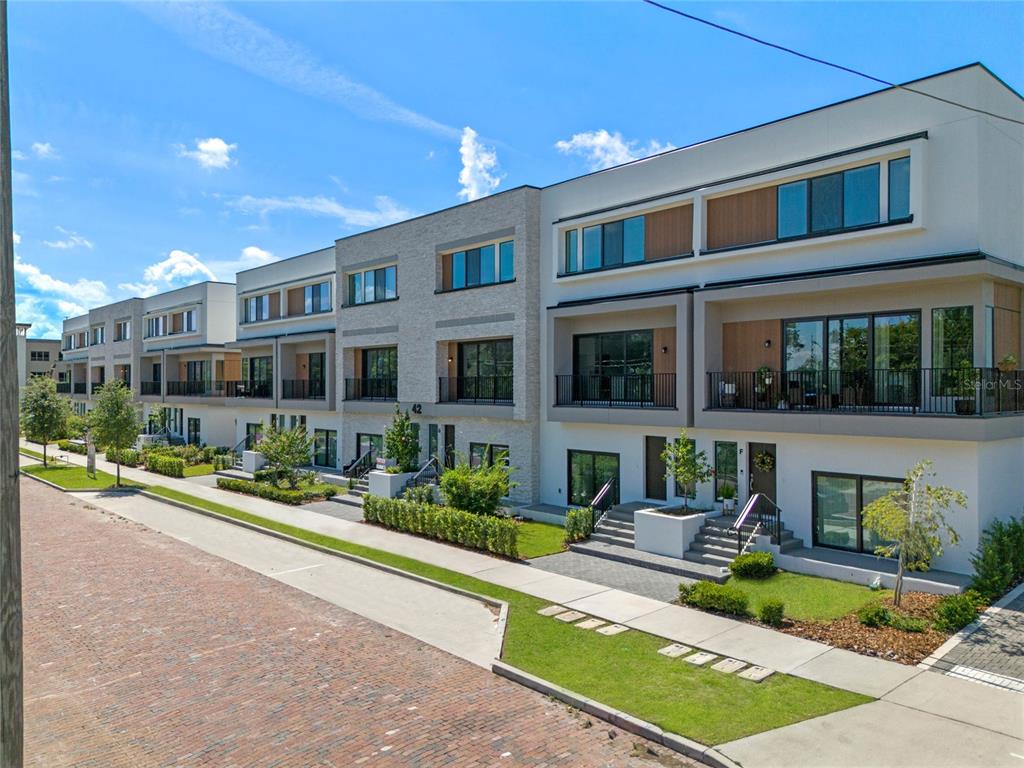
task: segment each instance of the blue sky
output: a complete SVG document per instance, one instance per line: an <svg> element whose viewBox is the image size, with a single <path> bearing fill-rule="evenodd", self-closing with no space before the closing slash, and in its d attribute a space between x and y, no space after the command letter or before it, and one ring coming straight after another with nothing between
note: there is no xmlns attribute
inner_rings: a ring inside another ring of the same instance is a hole
<svg viewBox="0 0 1024 768"><path fill-rule="evenodd" d="M33 323L32 336L58 336L61 318L116 299L161 291L211 277L231 281L236 270L330 245L339 237L525 183L543 185L671 146L680 146L876 89L864 80L774 52L637 2L613 3L375 3L249 4L11 3L9 12L18 320ZM1024 91L1024 3L769 3L679 3L681 9L896 82L980 60L1018 91Z"/></svg>

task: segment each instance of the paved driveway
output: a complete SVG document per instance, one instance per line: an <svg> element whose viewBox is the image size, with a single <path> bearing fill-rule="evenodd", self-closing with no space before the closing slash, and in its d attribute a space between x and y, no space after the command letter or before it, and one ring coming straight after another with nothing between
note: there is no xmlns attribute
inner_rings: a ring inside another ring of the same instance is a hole
<svg viewBox="0 0 1024 768"><path fill-rule="evenodd" d="M421 642L276 581L23 478L22 489L26 658L26 765L41 766L338 766L653 766L659 763L632 755L637 739L596 722L589 728L564 707Z"/></svg>
<svg viewBox="0 0 1024 768"><path fill-rule="evenodd" d="M951 674L975 679L1024 693L1024 592L986 620L984 624L951 650L935 665L934 669Z"/></svg>

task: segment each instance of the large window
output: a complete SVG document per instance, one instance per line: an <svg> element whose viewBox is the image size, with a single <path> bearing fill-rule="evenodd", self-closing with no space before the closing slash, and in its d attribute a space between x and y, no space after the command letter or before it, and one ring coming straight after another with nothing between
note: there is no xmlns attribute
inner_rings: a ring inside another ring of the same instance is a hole
<svg viewBox="0 0 1024 768"><path fill-rule="evenodd" d="M510 240L455 252L444 257L442 261L444 271L443 282L445 287L454 290L511 281L515 279L514 252L514 241Z"/></svg>
<svg viewBox="0 0 1024 768"><path fill-rule="evenodd" d="M653 401L653 330L648 330L578 335L574 336L574 384L573 399L580 401L610 401L643 403Z"/></svg>
<svg viewBox="0 0 1024 768"><path fill-rule="evenodd" d="M873 501L902 486L902 480L833 473L813 472L812 476L813 494L813 532L815 545L861 552L874 553L876 547L886 543L869 531L864 529L862 521L862 510Z"/></svg>
<svg viewBox="0 0 1024 768"><path fill-rule="evenodd" d="M271 298L270 294L250 297L243 299L243 322L250 323L266 320L271 318L270 302Z"/></svg>
<svg viewBox="0 0 1024 768"><path fill-rule="evenodd" d="M493 465L495 461L502 461L505 466L509 466L510 462L509 446L497 444L477 443L470 443L469 462L470 466L474 468Z"/></svg>
<svg viewBox="0 0 1024 768"><path fill-rule="evenodd" d="M34 362L48 362L50 359L50 355L49 351L43 350L44 351L34 350L30 352L30 360Z"/></svg>
<svg viewBox="0 0 1024 768"><path fill-rule="evenodd" d="M131 324L129 320L116 321L114 327L115 332L114 337L114 342L131 340Z"/></svg>
<svg viewBox="0 0 1024 768"><path fill-rule="evenodd" d="M512 339L500 339L476 342L464 342L459 344L459 372L461 378L470 379L481 378L510 377L513 373L513 344Z"/></svg>
<svg viewBox="0 0 1024 768"><path fill-rule="evenodd" d="M974 366L973 341L973 307L969 306L938 308L932 310L932 368L957 368L964 365Z"/></svg>
<svg viewBox="0 0 1024 768"><path fill-rule="evenodd" d="M362 350L362 366L363 377L369 379L395 379L397 375L397 347L384 347L382 348L370 348Z"/></svg>
<svg viewBox="0 0 1024 768"><path fill-rule="evenodd" d="M905 157L888 161L888 220L893 221L910 218L910 157Z"/></svg>
<svg viewBox="0 0 1024 768"><path fill-rule="evenodd" d="M721 488L725 485L731 486L734 491L733 497L735 498L738 487L738 458L737 443L731 442L715 441L715 498L721 498Z"/></svg>
<svg viewBox="0 0 1024 768"><path fill-rule="evenodd" d="M337 466L337 432L333 430L316 429L314 432L314 451L313 462L315 466L329 468L333 468Z"/></svg>
<svg viewBox="0 0 1024 768"><path fill-rule="evenodd" d="M159 337L164 336L166 331L165 316L164 315L147 318L145 322L146 326L145 331L146 338Z"/></svg>
<svg viewBox="0 0 1024 768"><path fill-rule="evenodd" d="M777 238L781 240L811 234L822 234L879 223L880 165L874 164L777 186Z"/></svg>
<svg viewBox="0 0 1024 768"><path fill-rule="evenodd" d="M325 281L314 285L305 286L303 290L304 298L304 314L310 314L329 312L331 309L331 298L330 283Z"/></svg>
<svg viewBox="0 0 1024 768"><path fill-rule="evenodd" d="M356 305L379 302L397 299L397 266L393 266L349 274L349 305Z"/></svg>
<svg viewBox="0 0 1024 768"><path fill-rule="evenodd" d="M619 454L586 451L568 450L568 501L569 505L588 506L607 481L614 480L611 492L611 503L619 503Z"/></svg>
<svg viewBox="0 0 1024 768"><path fill-rule="evenodd" d="M91 329L90 345L99 345L104 343L105 335L105 330L104 326L96 326Z"/></svg>
<svg viewBox="0 0 1024 768"><path fill-rule="evenodd" d="M261 356L257 357L242 358L241 368L242 380L246 390L253 396L262 397L271 397L273 390L273 356Z"/></svg>
<svg viewBox="0 0 1024 768"><path fill-rule="evenodd" d="M638 216L582 228L582 261L578 256L577 251L579 239L575 229L566 233L566 249L565 272L569 273L607 268L642 262L645 258L645 216Z"/></svg>

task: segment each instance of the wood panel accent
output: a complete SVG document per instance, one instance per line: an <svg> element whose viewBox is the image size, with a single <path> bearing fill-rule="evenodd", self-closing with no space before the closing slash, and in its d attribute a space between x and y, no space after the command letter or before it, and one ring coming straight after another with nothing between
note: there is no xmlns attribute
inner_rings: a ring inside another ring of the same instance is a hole
<svg viewBox="0 0 1024 768"><path fill-rule="evenodd" d="M294 377L297 380L304 380L308 379L309 353L298 353L295 356L294 368L295 366Z"/></svg>
<svg viewBox="0 0 1024 768"><path fill-rule="evenodd" d="M236 381L241 380L241 360L240 356L225 357L223 364L223 377L225 381Z"/></svg>
<svg viewBox="0 0 1024 768"><path fill-rule="evenodd" d="M287 290L287 316L295 316L304 314L305 308L304 291L304 287L298 287Z"/></svg>
<svg viewBox="0 0 1024 768"><path fill-rule="evenodd" d="M356 379L360 379L364 376L362 375L363 363L363 350L359 348L352 350L353 358L353 377Z"/></svg>
<svg viewBox="0 0 1024 768"><path fill-rule="evenodd" d="M454 378L458 377L458 342L448 342L448 359L447 363L448 375L449 378Z"/></svg>
<svg viewBox="0 0 1024 768"><path fill-rule="evenodd" d="M676 327L671 327L653 329L653 374L670 373L676 373ZM668 352L662 353L662 347L667 347Z"/></svg>
<svg viewBox="0 0 1024 768"><path fill-rule="evenodd" d="M722 323L722 351L723 371L729 372L744 371L755 371L762 366L767 366L774 370L779 368L780 361L781 329L781 320L773 319ZM767 348L764 345L765 340L771 340L771 346Z"/></svg>
<svg viewBox="0 0 1024 768"><path fill-rule="evenodd" d="M279 292L272 292L268 301L269 305L269 319L278 319L281 315L281 298Z"/></svg>
<svg viewBox="0 0 1024 768"><path fill-rule="evenodd" d="M994 286L994 306L1019 312L1021 309L1021 291L1019 287L1012 285L997 283Z"/></svg>
<svg viewBox="0 0 1024 768"><path fill-rule="evenodd" d="M993 311L993 363L997 363L1007 355L1012 354L1018 359L1018 369L1023 359L1021 345L1021 312L999 307L995 307Z"/></svg>
<svg viewBox="0 0 1024 768"><path fill-rule="evenodd" d="M183 313L176 313L171 316L171 327L170 331L173 333L180 333L183 328Z"/></svg>
<svg viewBox="0 0 1024 768"><path fill-rule="evenodd" d="M652 261L690 253L693 249L693 204L690 203L647 214L645 218L645 261Z"/></svg>
<svg viewBox="0 0 1024 768"><path fill-rule="evenodd" d="M452 287L452 253L447 253L442 255L441 260L442 282L442 290L450 290Z"/></svg>
<svg viewBox="0 0 1024 768"><path fill-rule="evenodd" d="M707 200L707 248L713 249L776 240L777 230L777 199L775 186Z"/></svg>

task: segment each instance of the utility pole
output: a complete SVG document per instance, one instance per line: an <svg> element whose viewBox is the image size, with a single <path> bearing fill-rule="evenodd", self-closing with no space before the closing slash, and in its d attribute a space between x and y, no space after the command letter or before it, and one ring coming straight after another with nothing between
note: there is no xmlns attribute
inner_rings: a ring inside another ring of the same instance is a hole
<svg viewBox="0 0 1024 768"><path fill-rule="evenodd" d="M0 765L4 768L21 768L23 761L23 668L19 472L18 444L19 426L17 377L9 373L17 370L16 358L11 147L7 22L7 1L0 0L0 371L8 372L0 377Z"/></svg>

